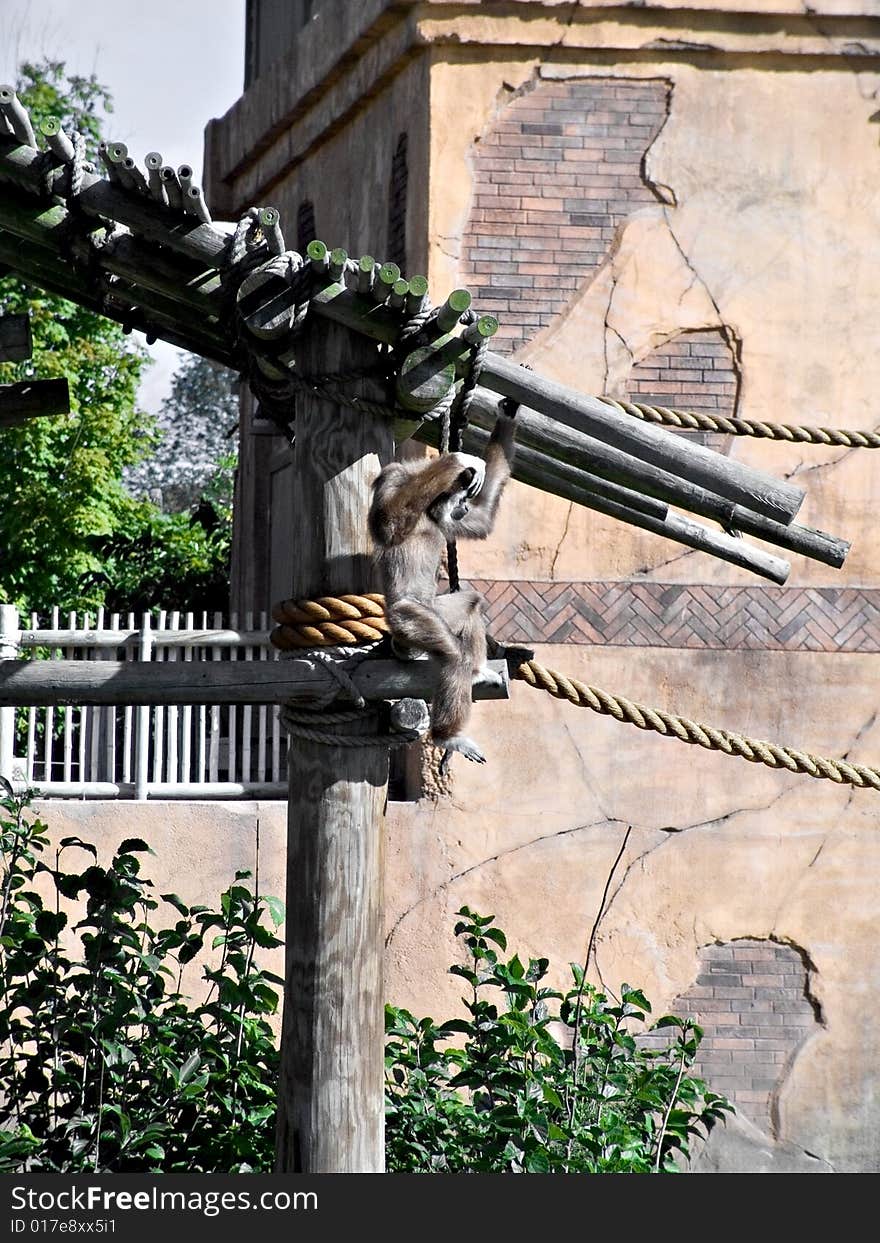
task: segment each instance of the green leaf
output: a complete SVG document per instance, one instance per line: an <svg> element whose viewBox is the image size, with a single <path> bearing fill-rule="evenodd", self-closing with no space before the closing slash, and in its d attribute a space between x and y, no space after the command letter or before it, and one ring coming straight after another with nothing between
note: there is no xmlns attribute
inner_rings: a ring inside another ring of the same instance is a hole
<svg viewBox="0 0 880 1243"><path fill-rule="evenodd" d="M533 1173L545 1174L550 1172L550 1161L545 1149L537 1149L529 1152L526 1156L524 1164L526 1172Z"/></svg>
<svg viewBox="0 0 880 1243"><path fill-rule="evenodd" d="M277 897L271 896L265 896L263 899L275 927L281 926L285 919L285 903Z"/></svg>
<svg viewBox="0 0 880 1243"><path fill-rule="evenodd" d="M140 838L128 838L123 841L118 848L116 853L117 857L136 852L154 853L148 844Z"/></svg>

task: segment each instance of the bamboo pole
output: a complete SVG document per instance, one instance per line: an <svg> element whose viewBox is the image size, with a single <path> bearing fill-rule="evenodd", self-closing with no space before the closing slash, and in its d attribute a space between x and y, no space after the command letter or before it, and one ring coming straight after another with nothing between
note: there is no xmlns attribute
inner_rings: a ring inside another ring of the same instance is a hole
<svg viewBox="0 0 880 1243"><path fill-rule="evenodd" d="M585 507L661 536L688 547L702 551L778 584L784 583L790 572L789 563L723 531L711 529L663 506L664 513L653 512L643 502L650 499L581 472L551 464L528 448L518 448L514 465L514 477L545 490L550 490ZM465 438L465 449L483 453L488 436L484 431L470 429Z"/></svg>

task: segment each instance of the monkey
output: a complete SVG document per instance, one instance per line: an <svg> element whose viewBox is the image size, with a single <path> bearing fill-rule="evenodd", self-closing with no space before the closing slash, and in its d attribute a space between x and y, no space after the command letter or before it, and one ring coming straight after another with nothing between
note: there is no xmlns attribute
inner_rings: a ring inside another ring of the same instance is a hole
<svg viewBox="0 0 880 1243"><path fill-rule="evenodd" d="M511 473L515 448L515 420L502 407L487 445L485 460L457 451L426 461L388 464L375 479L368 521L376 552L391 638L396 647L430 653L441 666L431 708L431 738L444 752L441 770L446 771L453 751L476 763L485 763L485 756L464 731L470 711L473 681L491 682L498 678L487 667L485 601L477 591L467 590L437 595L436 584L445 544L459 538L486 538L493 529L502 493Z"/></svg>

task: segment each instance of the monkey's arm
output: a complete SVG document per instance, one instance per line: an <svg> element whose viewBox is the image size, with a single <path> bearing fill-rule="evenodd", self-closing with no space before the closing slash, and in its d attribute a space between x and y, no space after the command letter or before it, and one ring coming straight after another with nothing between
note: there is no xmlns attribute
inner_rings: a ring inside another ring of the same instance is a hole
<svg viewBox="0 0 880 1243"><path fill-rule="evenodd" d="M515 420L505 414L499 414L486 449L486 465L485 480L480 491L471 499L468 512L456 524L456 533L470 538L485 538L493 528L501 495L510 476L515 450Z"/></svg>
<svg viewBox="0 0 880 1243"><path fill-rule="evenodd" d="M468 489L477 472L460 455L453 453L415 464L392 463L385 467L374 483L374 495L369 514L370 531L375 541L382 546L396 545L408 538L431 506L442 496Z"/></svg>

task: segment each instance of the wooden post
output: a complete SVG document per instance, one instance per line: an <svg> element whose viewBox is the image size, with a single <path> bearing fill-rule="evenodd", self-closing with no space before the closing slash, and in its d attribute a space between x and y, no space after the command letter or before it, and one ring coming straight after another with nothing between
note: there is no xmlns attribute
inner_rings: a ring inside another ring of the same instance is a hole
<svg viewBox="0 0 880 1243"><path fill-rule="evenodd" d="M146 706L137 707L136 721L135 790L135 800L143 802L147 801L148 794L150 733L151 715L150 708ZM142 621L138 653L140 662L149 662L152 657L151 615L145 611L142 616Z"/></svg>
<svg viewBox="0 0 880 1243"><path fill-rule="evenodd" d="M327 746L293 736L289 756L289 815L285 991L278 1110L276 1171L281 1172L381 1172L384 1168L383 828L389 757L384 747ZM294 575L289 594L295 598L374 589L371 548L366 520L372 479L394 450L388 423L309 396L297 398L293 480ZM304 372L330 372L362 364L368 356L361 343L325 321L305 332L297 352Z"/></svg>
<svg viewBox="0 0 880 1243"><path fill-rule="evenodd" d="M0 774L10 782L13 778L15 731L15 707L0 707ZM11 605L0 605L0 661L14 660L18 656L20 625L17 609Z"/></svg>

